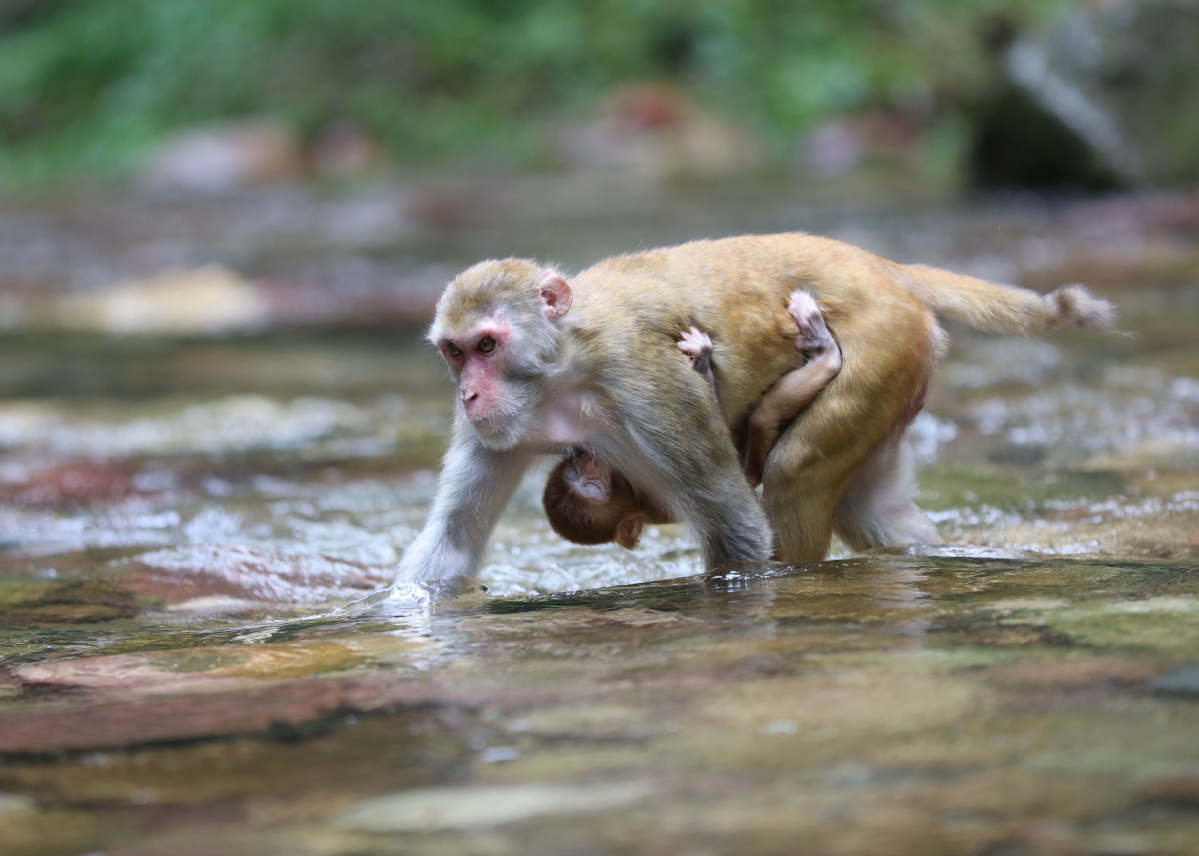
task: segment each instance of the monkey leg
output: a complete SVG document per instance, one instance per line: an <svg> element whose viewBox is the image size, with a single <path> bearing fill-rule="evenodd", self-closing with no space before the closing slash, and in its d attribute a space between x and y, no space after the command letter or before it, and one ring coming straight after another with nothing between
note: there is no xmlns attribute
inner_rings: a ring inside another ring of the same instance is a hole
<svg viewBox="0 0 1199 856"><path fill-rule="evenodd" d="M836 508L833 528L846 544L856 550L878 547L899 547L914 544L939 544L941 540L934 524L911 500L915 490L914 464L910 447L901 434L897 433L885 440L869 455L864 465L854 478Z"/></svg>
<svg viewBox="0 0 1199 856"><path fill-rule="evenodd" d="M826 555L841 499L877 448L896 432L920 397L935 357L939 329L931 313L921 303L883 282L878 300L854 308L854 314L828 318L842 349L843 362L840 372L781 436L767 458L763 476L763 501L777 538L775 558L789 562L817 561ZM856 519L852 502L843 509L843 522ZM877 527L896 529L898 520L880 519Z"/></svg>
<svg viewBox="0 0 1199 856"><path fill-rule="evenodd" d="M801 417L792 429L784 433L767 459L763 480L763 499L765 511L775 530L776 540L774 558L780 561L799 563L819 561L828 551L836 508L857 463L869 452L853 447L840 449L831 457L824 457L816 444L806 442L794 430L805 417Z"/></svg>

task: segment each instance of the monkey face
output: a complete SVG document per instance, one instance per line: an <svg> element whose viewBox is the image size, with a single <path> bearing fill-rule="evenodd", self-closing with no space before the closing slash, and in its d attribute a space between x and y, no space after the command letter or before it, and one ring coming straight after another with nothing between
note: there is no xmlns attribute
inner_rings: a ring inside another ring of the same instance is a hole
<svg viewBox="0 0 1199 856"><path fill-rule="evenodd" d="M571 288L559 274L515 261L481 263L458 277L443 296L429 336L441 352L457 382L460 411L486 447L502 451L513 447L537 434L546 375L556 354L558 335L556 320L566 313L571 303Z"/></svg>
<svg viewBox="0 0 1199 856"><path fill-rule="evenodd" d="M499 450L511 448L534 435L543 397L542 388L545 365L538 339L557 333L552 329L539 329L550 325L545 319L535 318L525 324L511 312L502 310L480 317L462 332L445 332L436 342L456 381L460 411L487 447Z"/></svg>
<svg viewBox="0 0 1199 856"><path fill-rule="evenodd" d="M613 470L594 456L586 451L568 460L562 470L562 475L571 491L582 500L592 503L607 503L612 495L612 482Z"/></svg>
<svg viewBox="0 0 1199 856"><path fill-rule="evenodd" d="M444 336L437 343L457 382L459 401L468 420L476 426L498 420L503 415L508 397L505 387L505 367L514 332L510 326L492 315L481 319L469 329L455 335Z"/></svg>

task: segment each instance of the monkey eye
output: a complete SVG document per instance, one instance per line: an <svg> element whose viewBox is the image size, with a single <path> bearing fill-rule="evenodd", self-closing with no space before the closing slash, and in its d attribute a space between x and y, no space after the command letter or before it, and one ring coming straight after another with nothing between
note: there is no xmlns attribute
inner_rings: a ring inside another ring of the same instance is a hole
<svg viewBox="0 0 1199 856"><path fill-rule="evenodd" d="M483 353L489 353L493 351L496 345L496 340L490 336L484 336L478 343L478 350Z"/></svg>
<svg viewBox="0 0 1199 856"><path fill-rule="evenodd" d="M456 359L462 356L463 352L457 346L452 343L446 343L445 348L446 353L451 357Z"/></svg>

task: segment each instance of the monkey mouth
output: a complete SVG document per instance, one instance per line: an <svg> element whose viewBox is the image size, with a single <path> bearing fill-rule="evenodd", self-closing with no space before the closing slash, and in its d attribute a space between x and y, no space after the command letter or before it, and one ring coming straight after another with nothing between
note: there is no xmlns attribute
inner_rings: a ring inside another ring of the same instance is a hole
<svg viewBox="0 0 1199 856"><path fill-rule="evenodd" d="M504 415L498 414L494 412L478 413L473 414L468 412L467 417L470 423L478 430L491 432L503 430L512 421Z"/></svg>
<svg viewBox="0 0 1199 856"><path fill-rule="evenodd" d="M468 416L468 420L483 444L489 448L501 451L512 448L518 444L521 434L518 426L513 419L492 414L487 416L475 417Z"/></svg>

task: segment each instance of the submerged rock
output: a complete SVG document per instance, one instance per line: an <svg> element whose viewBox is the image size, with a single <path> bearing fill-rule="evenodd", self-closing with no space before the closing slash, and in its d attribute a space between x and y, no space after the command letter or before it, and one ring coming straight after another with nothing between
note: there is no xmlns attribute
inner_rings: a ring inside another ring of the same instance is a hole
<svg viewBox="0 0 1199 856"><path fill-rule="evenodd" d="M606 811L644 798L652 790L643 782L630 782L621 784L595 785L548 784L493 787L446 788L407 792L374 798L363 802L336 820L338 826L355 831L386 833L482 828L528 819L540 815Z"/></svg>
<svg viewBox="0 0 1199 856"><path fill-rule="evenodd" d="M0 621L17 625L41 625L91 623L132 617L140 611L134 594L105 580L85 579L54 585L34 599L22 600L7 604L0 603Z"/></svg>

